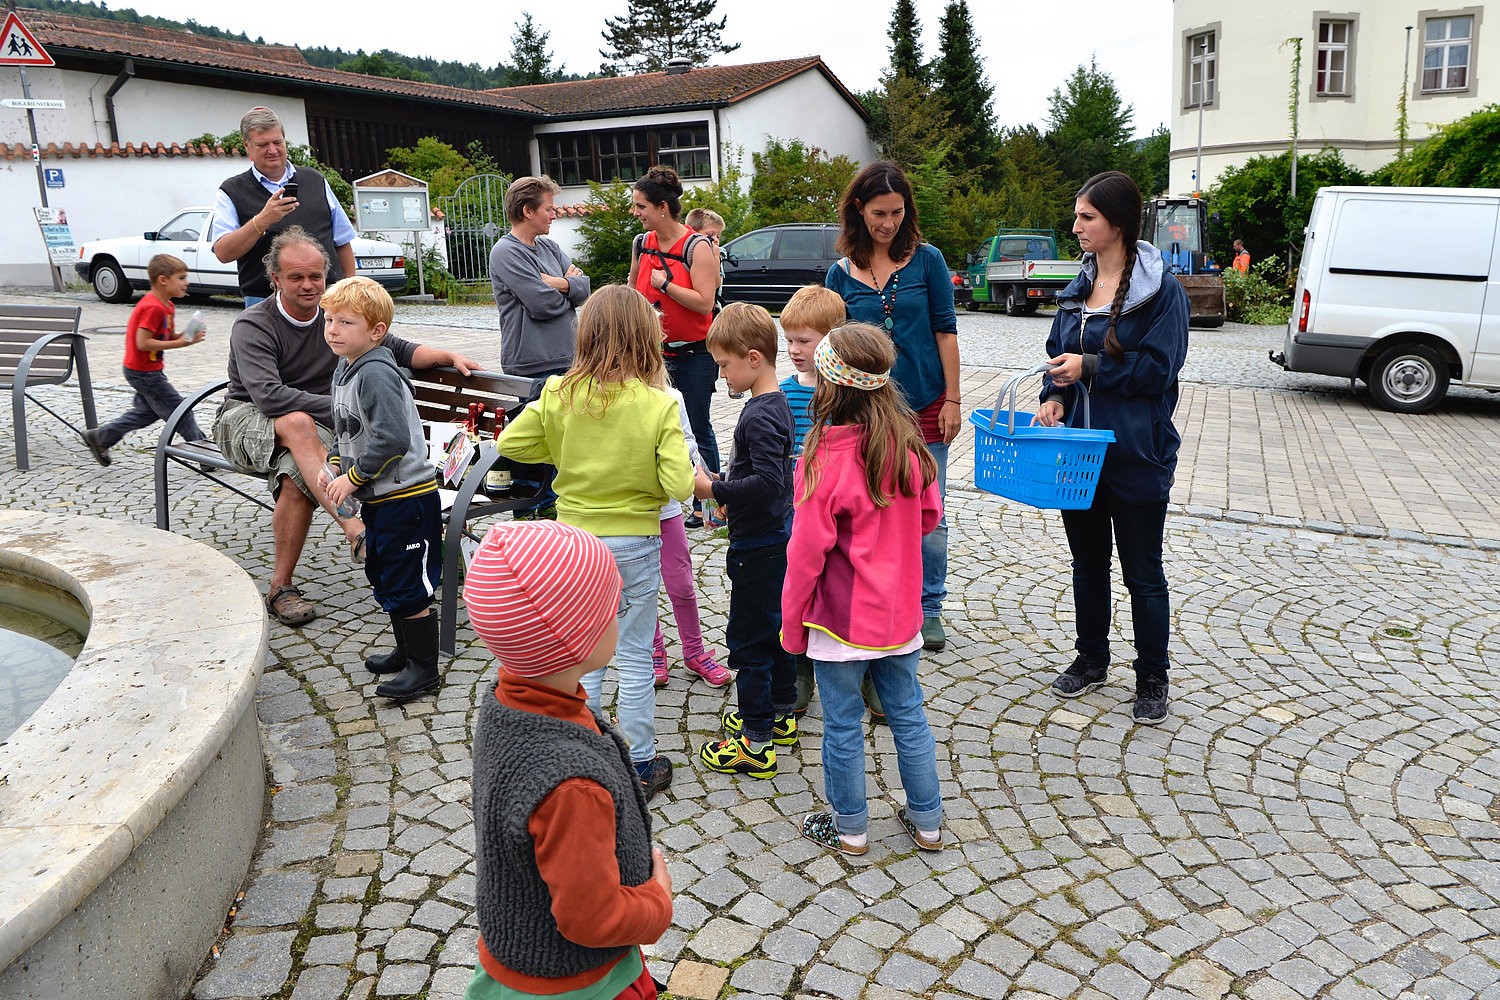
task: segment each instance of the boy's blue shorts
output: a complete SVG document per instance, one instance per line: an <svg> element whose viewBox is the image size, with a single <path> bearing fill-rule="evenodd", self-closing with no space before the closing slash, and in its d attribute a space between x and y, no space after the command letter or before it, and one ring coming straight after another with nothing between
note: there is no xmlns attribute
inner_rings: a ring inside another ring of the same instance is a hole
<svg viewBox="0 0 1500 1000"><path fill-rule="evenodd" d="M365 504L360 511L365 527L366 560L365 571L378 602L387 613L400 617L411 617L429 607L441 578L442 562L442 521L438 492L434 491L414 497Z"/></svg>

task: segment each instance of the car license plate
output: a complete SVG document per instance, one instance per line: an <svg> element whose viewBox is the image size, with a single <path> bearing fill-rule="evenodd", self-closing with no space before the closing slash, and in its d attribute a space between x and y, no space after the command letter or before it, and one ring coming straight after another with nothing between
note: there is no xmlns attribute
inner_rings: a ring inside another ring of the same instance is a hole
<svg viewBox="0 0 1500 1000"><path fill-rule="evenodd" d="M392 259L389 257L360 257L357 262L358 267L364 269L371 269L388 268L392 266Z"/></svg>

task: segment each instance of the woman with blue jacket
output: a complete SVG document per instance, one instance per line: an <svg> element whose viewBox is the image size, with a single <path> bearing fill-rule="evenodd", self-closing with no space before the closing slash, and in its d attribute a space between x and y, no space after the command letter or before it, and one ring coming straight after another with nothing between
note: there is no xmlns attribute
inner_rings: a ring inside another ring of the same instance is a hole
<svg viewBox="0 0 1500 1000"><path fill-rule="evenodd" d="M1170 601L1162 560L1164 519L1181 439L1171 420L1178 396L1178 376L1187 351L1189 310L1185 291L1165 267L1159 250L1138 240L1143 200L1133 179L1113 170L1090 178L1076 196L1074 230L1085 253L1080 274L1063 292L1046 346L1050 366L1036 423L1084 427L1086 411L1093 427L1112 429L1117 439L1108 448L1091 508L1061 512L1072 555L1077 657L1052 683L1060 697L1075 698L1105 683L1109 662L1111 535L1131 598L1136 678L1135 722L1157 725L1167 716Z"/></svg>

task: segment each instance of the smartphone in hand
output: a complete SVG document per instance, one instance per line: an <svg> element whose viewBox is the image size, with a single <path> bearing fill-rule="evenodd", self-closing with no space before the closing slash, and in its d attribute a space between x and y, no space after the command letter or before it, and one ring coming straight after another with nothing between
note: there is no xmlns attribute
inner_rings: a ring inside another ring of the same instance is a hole
<svg viewBox="0 0 1500 1000"><path fill-rule="evenodd" d="M293 180L284 185L280 193L282 198L288 200L298 198L299 188L297 181Z"/></svg>

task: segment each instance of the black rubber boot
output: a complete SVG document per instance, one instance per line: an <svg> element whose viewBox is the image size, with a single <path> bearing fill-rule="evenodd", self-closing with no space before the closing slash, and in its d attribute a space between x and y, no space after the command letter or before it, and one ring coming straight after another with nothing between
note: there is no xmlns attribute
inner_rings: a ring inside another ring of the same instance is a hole
<svg viewBox="0 0 1500 1000"><path fill-rule="evenodd" d="M368 672L379 675L398 673L407 665L407 658L403 632L404 620L393 614L390 619L395 640L395 648L389 652L375 653L365 659L365 666Z"/></svg>
<svg viewBox="0 0 1500 1000"><path fill-rule="evenodd" d="M376 690L377 696L403 702L437 689L441 683L437 664L439 653L439 614L430 611L425 617L404 619L401 626L407 661L402 671L390 680L379 685Z"/></svg>

